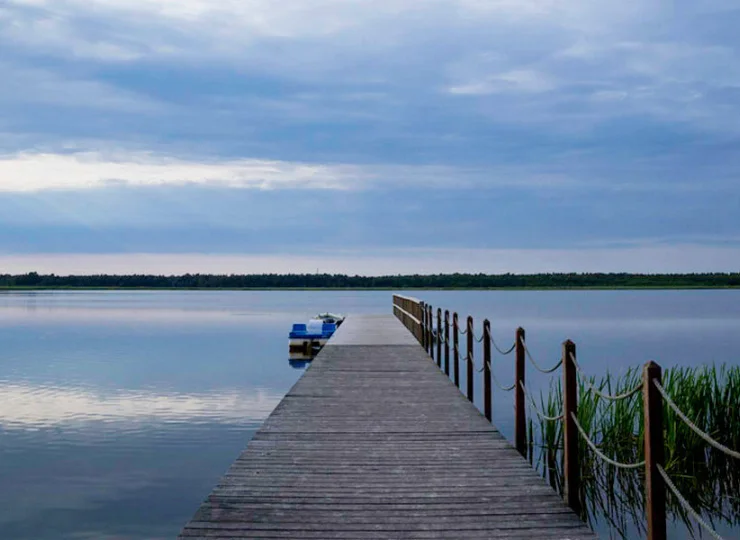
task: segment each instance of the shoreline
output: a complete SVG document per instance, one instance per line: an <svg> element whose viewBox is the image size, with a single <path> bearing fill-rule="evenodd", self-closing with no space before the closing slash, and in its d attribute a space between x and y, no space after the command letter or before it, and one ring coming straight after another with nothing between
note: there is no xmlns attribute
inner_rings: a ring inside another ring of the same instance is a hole
<svg viewBox="0 0 740 540"><path fill-rule="evenodd" d="M63 287L45 286L0 286L0 292L27 291L170 291L174 292L193 291L323 291L470 291L576 291L580 290L589 291L626 290L739 290L740 286L731 285L717 286L708 285L686 286L678 285L674 286L668 285L645 286L637 285L633 286L582 286L560 287L400 287L96 287L74 286Z"/></svg>

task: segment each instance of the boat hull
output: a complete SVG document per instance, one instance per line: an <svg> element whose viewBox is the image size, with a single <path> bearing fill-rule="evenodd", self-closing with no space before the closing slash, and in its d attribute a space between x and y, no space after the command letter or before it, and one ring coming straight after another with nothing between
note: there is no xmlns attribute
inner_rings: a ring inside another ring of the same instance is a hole
<svg viewBox="0 0 740 540"><path fill-rule="evenodd" d="M289 353L303 354L307 356L312 356L327 343L328 339L308 338L291 338L289 341Z"/></svg>

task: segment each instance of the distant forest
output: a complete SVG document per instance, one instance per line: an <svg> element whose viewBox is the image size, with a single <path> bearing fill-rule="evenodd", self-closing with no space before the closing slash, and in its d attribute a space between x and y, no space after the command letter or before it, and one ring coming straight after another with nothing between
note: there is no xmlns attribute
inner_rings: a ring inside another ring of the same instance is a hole
<svg viewBox="0 0 740 540"><path fill-rule="evenodd" d="M161 289L222 289L338 288L365 289L379 288L390 289L461 289L526 288L541 289L586 288L715 288L740 287L740 273L662 274L592 273L497 274L460 274L365 276L352 276L337 274L273 274L227 275L191 274L175 276L147 275L90 275L70 276L42 275L33 272L22 275L0 275L0 288L138 288Z"/></svg>

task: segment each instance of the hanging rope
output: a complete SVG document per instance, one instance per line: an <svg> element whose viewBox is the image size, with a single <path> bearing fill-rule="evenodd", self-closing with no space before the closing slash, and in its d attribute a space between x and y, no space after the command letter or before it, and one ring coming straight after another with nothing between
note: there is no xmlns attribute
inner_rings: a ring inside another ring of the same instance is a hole
<svg viewBox="0 0 740 540"><path fill-rule="evenodd" d="M654 383L659 392L670 407L685 424L700 437L713 447L734 458L740 459L740 453L725 446L715 440L709 435L696 426L678 407L673 401L662 386L654 379Z"/></svg>
<svg viewBox="0 0 740 540"><path fill-rule="evenodd" d="M709 533L709 535L718 540L724 540L723 537L716 533L712 527L704 521L700 514L693 509L685 498L680 493L662 466L657 465L657 468L665 483L684 509L693 516L696 521Z"/></svg>
<svg viewBox="0 0 740 540"><path fill-rule="evenodd" d="M557 370L562 364L562 358L551 368L547 369L542 368L534 359L530 353L528 348L524 340L520 338L520 341L523 346L525 353L527 357L536 369L541 372L547 374L551 373Z"/></svg>
<svg viewBox="0 0 740 540"><path fill-rule="evenodd" d="M556 416L548 416L543 413L537 406L535 401L531 395L526 388L523 382L519 381L520 386L529 400L532 408L535 412L539 418L545 421L550 421L552 422L561 420L564 418L563 414Z"/></svg>
<svg viewBox="0 0 740 540"><path fill-rule="evenodd" d="M593 441L592 441L578 422L577 418L573 412L571 415L576 427L587 444L594 452L597 456L607 463L615 467L622 469L635 469L644 467L645 463L644 460L638 463L626 464L613 460L600 451Z"/></svg>
<svg viewBox="0 0 740 540"><path fill-rule="evenodd" d="M621 394L616 395L612 395L604 393L595 386L589 377L581 367L576 360L575 355L571 352L569 355L571 360L575 366L583 382L588 386L590 391L602 398L606 400L617 401L631 397L640 391L643 387L642 383L640 383L632 389Z"/></svg>
<svg viewBox="0 0 740 540"><path fill-rule="evenodd" d="M516 346L515 342L509 349L505 351L500 348L499 347L496 343L492 335L489 335L490 340L494 348L501 354L505 356L511 353L515 350Z"/></svg>
<svg viewBox="0 0 740 540"><path fill-rule="evenodd" d="M459 351L458 347L453 347L453 351L457 351L458 355L459 358L465 362L472 363L474 370L475 368L475 363L473 359L471 357L470 352L467 353L463 356L461 352ZM477 371L479 372L483 369L481 368L482 369Z"/></svg>
<svg viewBox="0 0 740 540"><path fill-rule="evenodd" d="M508 392L512 390L516 387L516 380L512 385L508 386L503 386L498 380L495 375L491 366L490 362L487 362L490 372L492 381L495 383L497 387L503 391Z"/></svg>

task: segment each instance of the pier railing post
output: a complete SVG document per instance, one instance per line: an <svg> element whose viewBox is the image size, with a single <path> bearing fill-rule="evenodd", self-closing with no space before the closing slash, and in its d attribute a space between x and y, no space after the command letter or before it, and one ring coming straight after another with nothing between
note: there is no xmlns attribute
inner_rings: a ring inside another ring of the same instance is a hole
<svg viewBox="0 0 740 540"><path fill-rule="evenodd" d="M423 319L422 310L423 302L419 302L414 305L414 315L417 320L415 324L415 334L420 345L424 344L423 343L423 330L422 317Z"/></svg>
<svg viewBox="0 0 740 540"><path fill-rule="evenodd" d="M515 446L522 456L526 456L527 451L526 432L526 414L524 388L526 384L525 375L525 353L524 348L525 330L520 327L516 330L515 341L516 364L515 383Z"/></svg>
<svg viewBox="0 0 740 540"><path fill-rule="evenodd" d="M437 308L437 319L436 340L437 348L436 352L437 358L437 363L440 368L442 367L442 358L441 360L442 352L442 312L441 308Z"/></svg>
<svg viewBox="0 0 740 540"><path fill-rule="evenodd" d="M456 311L453 315L453 381L458 389L460 385L459 376L459 320L457 312Z"/></svg>
<svg viewBox="0 0 740 540"><path fill-rule="evenodd" d="M580 516L581 509L579 492L580 488L580 468L578 450L578 440L579 436L573 416L577 416L577 407L578 389L576 368L570 356L576 356L576 346L572 341L566 340L562 346L563 388L563 422L564 444L564 493L566 503Z"/></svg>
<svg viewBox="0 0 740 540"><path fill-rule="evenodd" d="M468 316L466 324L467 349L466 370L466 394L470 402L474 402L474 341L473 332L474 322L472 316Z"/></svg>
<svg viewBox="0 0 740 540"><path fill-rule="evenodd" d="M423 318L424 302L421 301L415 304L415 317L417 318L416 329L416 333L419 344L423 346L424 337Z"/></svg>
<svg viewBox="0 0 740 540"><path fill-rule="evenodd" d="M444 315L444 337L445 341L444 362L444 369L445 373L449 378L450 372L450 340L449 342L450 334L450 314L448 310L445 310Z"/></svg>
<svg viewBox="0 0 740 540"><path fill-rule="evenodd" d="M432 328L433 308L431 304L427 304L426 309L426 322L427 344L427 352L432 359L433 357L433 341Z"/></svg>
<svg viewBox="0 0 740 540"><path fill-rule="evenodd" d="M483 324L483 366L484 408L485 417L490 421L492 421L492 407L491 376L491 351L490 328L490 322L486 319Z"/></svg>
<svg viewBox="0 0 740 540"><path fill-rule="evenodd" d="M423 348L427 350L427 345L426 337L427 339L426 330L426 307L424 302L421 302L419 306L420 328L420 342Z"/></svg>
<svg viewBox="0 0 740 540"><path fill-rule="evenodd" d="M410 332L418 339L416 340L420 342L417 323L413 320L414 318L418 319L418 313L416 307L417 307L413 302L409 302L410 306L410 312L412 316L409 323L411 327Z"/></svg>
<svg viewBox="0 0 740 540"><path fill-rule="evenodd" d="M667 539L666 520L666 508L665 483L657 469L657 465L664 466L663 404L662 398L654 382L661 384L662 376L662 371L659 365L651 361L646 364L643 369L644 450L647 528L648 540L663 540Z"/></svg>

